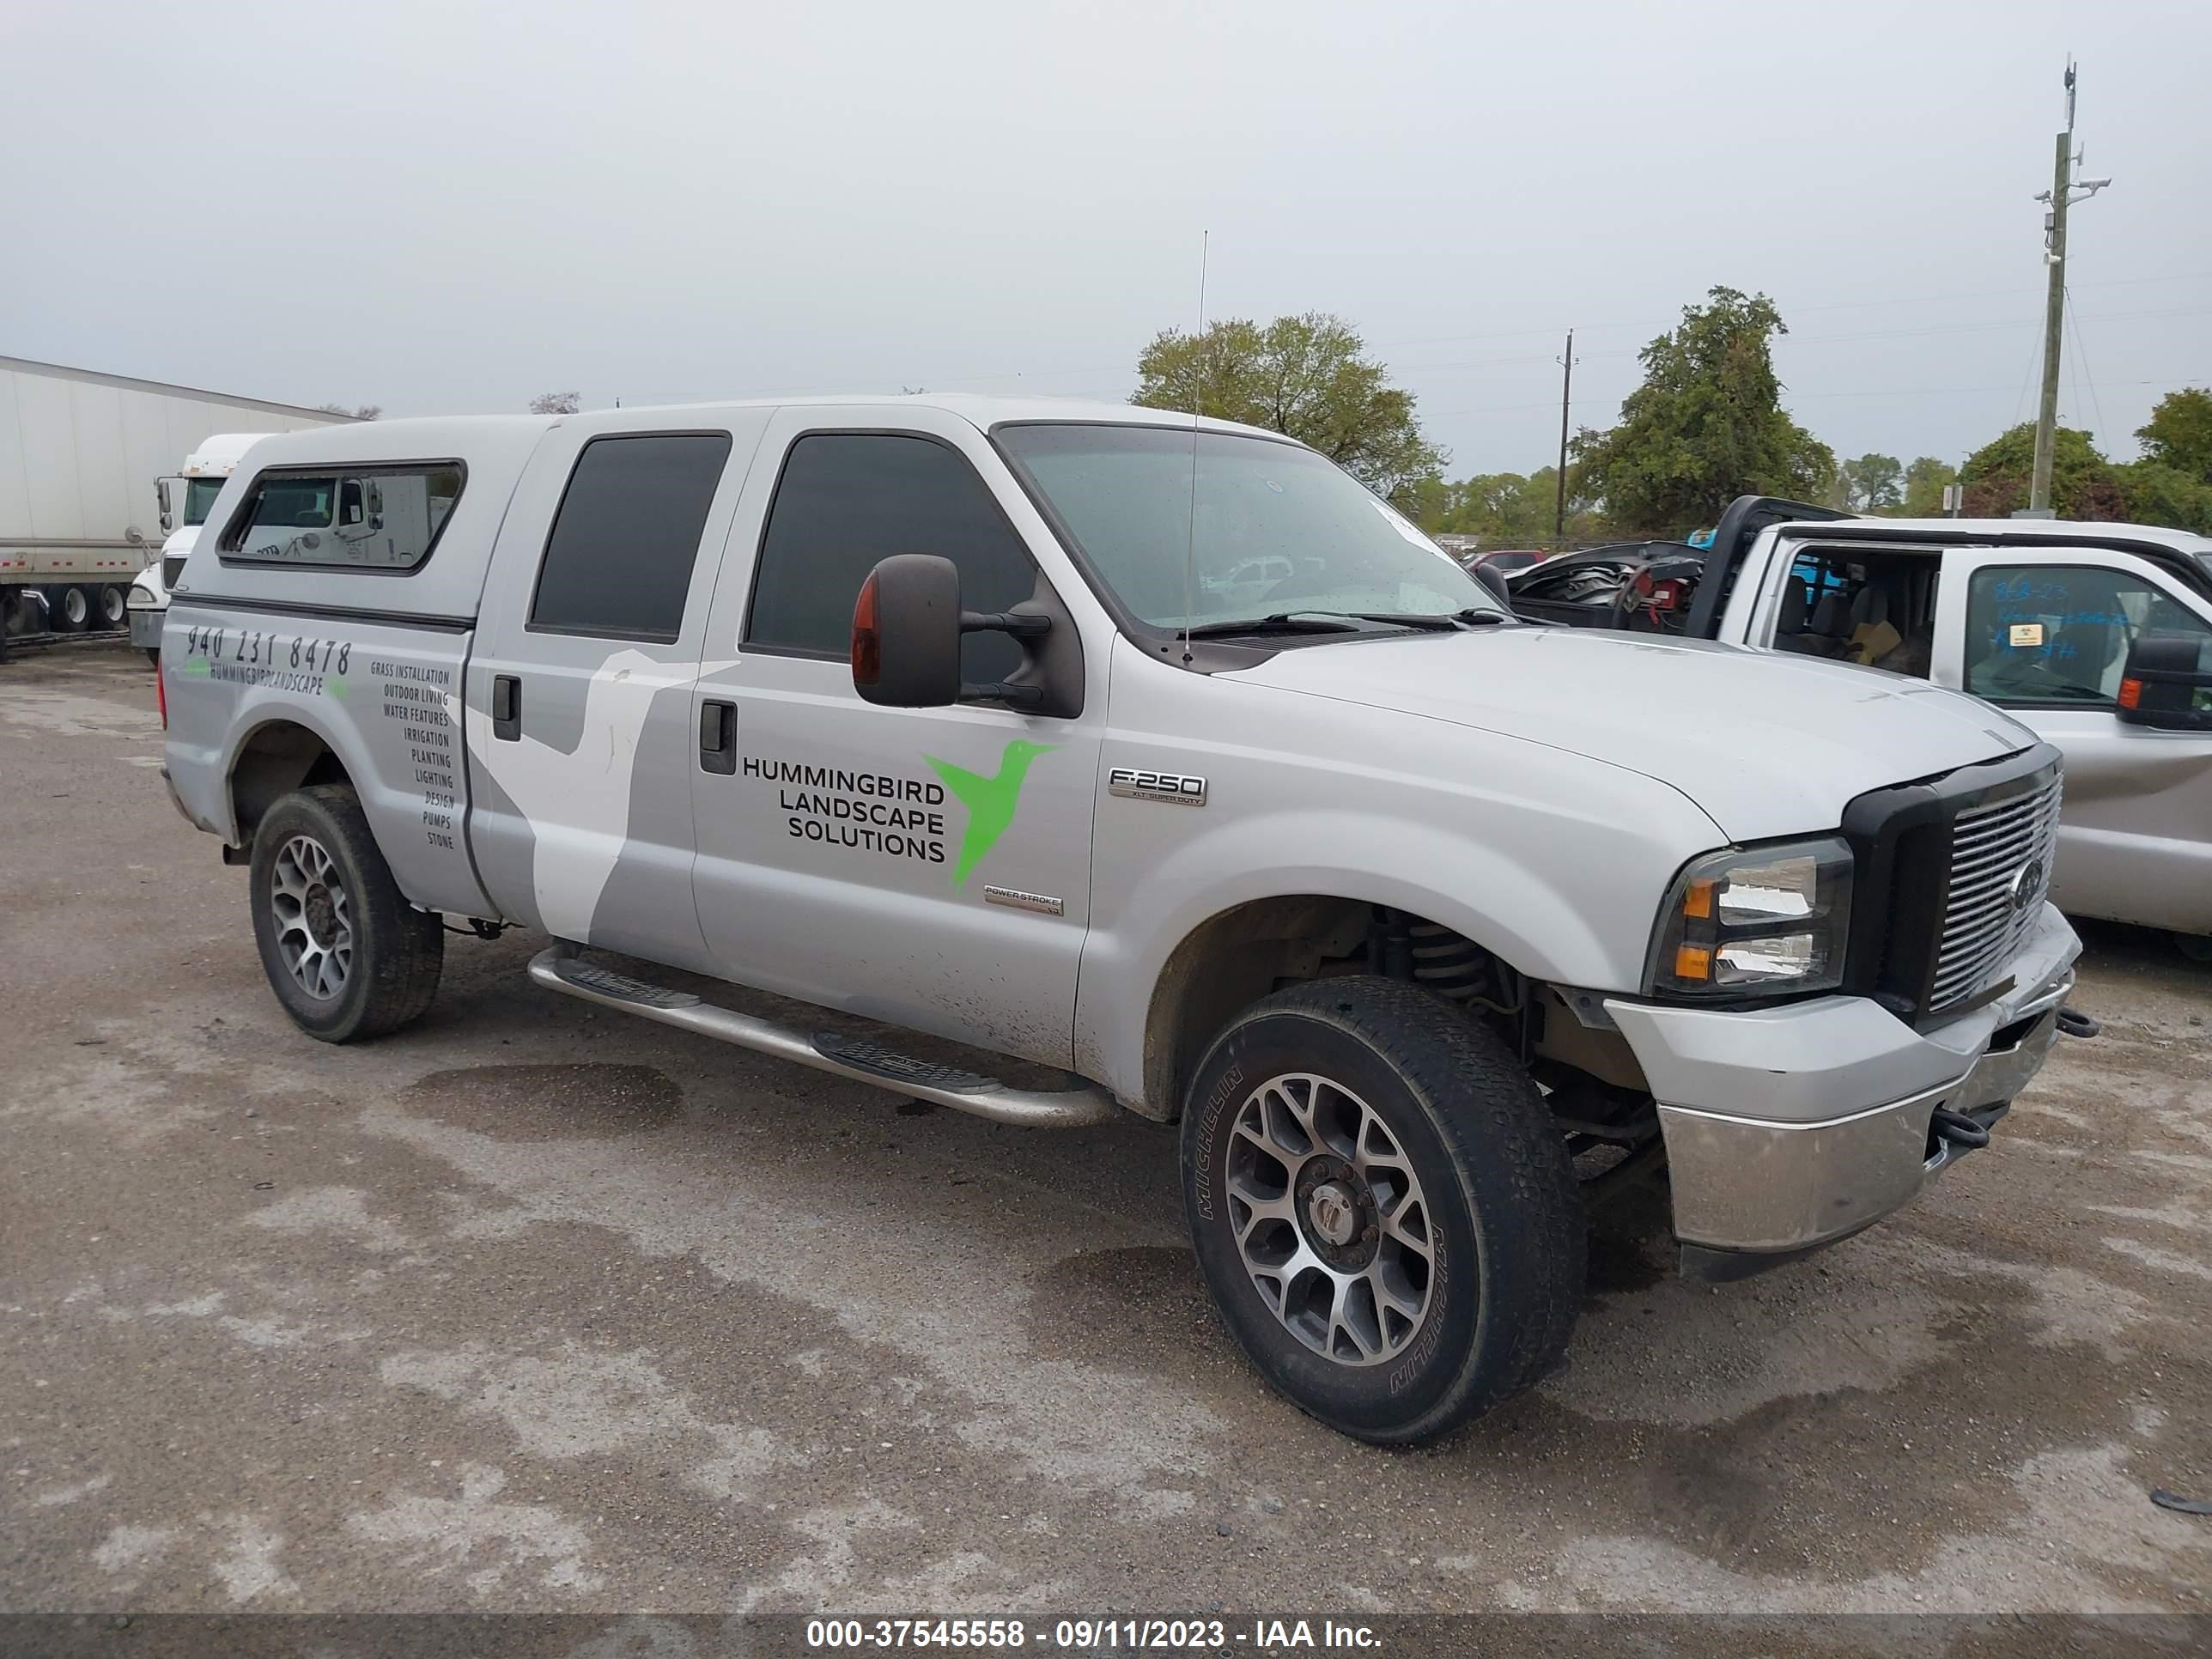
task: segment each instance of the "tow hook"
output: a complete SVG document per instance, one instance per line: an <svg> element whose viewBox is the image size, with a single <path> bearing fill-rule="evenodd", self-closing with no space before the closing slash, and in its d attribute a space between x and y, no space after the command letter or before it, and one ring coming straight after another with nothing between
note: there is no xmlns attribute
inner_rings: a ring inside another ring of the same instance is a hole
<svg viewBox="0 0 2212 1659"><path fill-rule="evenodd" d="M2096 1037L2100 1033L2101 1024L2100 1021L2070 1007L2062 1006L2057 1014L2057 1029L2063 1035L2076 1038L2085 1039Z"/></svg>
<svg viewBox="0 0 2212 1659"><path fill-rule="evenodd" d="M1961 1152L1987 1147L1991 1138L1990 1127L1966 1115L1938 1106L1931 1114L1929 1127L1932 1135Z"/></svg>

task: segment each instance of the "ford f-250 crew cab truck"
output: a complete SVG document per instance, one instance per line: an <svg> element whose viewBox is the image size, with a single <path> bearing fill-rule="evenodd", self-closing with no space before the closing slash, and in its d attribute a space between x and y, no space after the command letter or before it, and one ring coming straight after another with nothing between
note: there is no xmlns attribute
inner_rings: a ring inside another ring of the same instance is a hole
<svg viewBox="0 0 2212 1659"><path fill-rule="evenodd" d="M1655 543L1569 556L1513 580L1516 611L1538 619L1752 645L1914 675L1990 701L2061 750L2070 782L2057 849L2052 898L2068 913L2170 929L2188 955L2212 961L2212 538L2145 526L2033 520L1860 520L1803 503L1745 496L1725 511L1706 550Z"/></svg>
<svg viewBox="0 0 2212 1659"><path fill-rule="evenodd" d="M1316 453L1268 432L1124 407L921 397L375 423L258 442L222 493L174 589L162 647L168 781L184 813L249 867L251 926L274 994L304 1031L332 1042L388 1032L422 1010L439 981L445 919L550 934L530 973L546 989L1018 1125L1089 1125L1125 1112L1181 1125L1182 1195L1200 1263L1230 1331L1271 1383L1323 1421L1377 1443L1425 1439L1522 1390L1561 1359L1583 1290L1586 1210L1664 1168L1686 1267L1721 1277L1775 1262L1876 1222L1989 1133L2052 1042L2079 945L2045 895L2060 786L2057 753L2008 716L1957 693L1803 657L1520 623L1408 522ZM652 964L759 988L1064 1073L1054 1089L912 1057L899 1044L776 1024L655 978ZM1264 598L1230 576L1282 560Z"/></svg>

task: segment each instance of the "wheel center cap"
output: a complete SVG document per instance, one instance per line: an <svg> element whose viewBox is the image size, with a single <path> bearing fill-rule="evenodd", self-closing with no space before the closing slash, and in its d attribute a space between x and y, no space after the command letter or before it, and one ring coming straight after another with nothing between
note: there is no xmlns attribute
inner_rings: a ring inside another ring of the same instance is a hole
<svg viewBox="0 0 2212 1659"><path fill-rule="evenodd" d="M1352 1242L1359 1227L1357 1203L1350 1189L1340 1182L1329 1181L1315 1188L1308 1198L1308 1216L1315 1232L1332 1245L1341 1247Z"/></svg>

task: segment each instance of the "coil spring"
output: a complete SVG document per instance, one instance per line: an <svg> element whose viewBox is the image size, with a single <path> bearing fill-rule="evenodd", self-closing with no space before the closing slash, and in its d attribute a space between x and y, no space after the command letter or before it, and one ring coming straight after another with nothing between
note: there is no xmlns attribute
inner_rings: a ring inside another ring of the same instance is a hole
<svg viewBox="0 0 2212 1659"><path fill-rule="evenodd" d="M1413 976L1416 981L1449 999L1463 1002L1477 997L1490 983L1488 956L1479 946L1452 930L1436 923L1417 922L1407 929L1413 962Z"/></svg>

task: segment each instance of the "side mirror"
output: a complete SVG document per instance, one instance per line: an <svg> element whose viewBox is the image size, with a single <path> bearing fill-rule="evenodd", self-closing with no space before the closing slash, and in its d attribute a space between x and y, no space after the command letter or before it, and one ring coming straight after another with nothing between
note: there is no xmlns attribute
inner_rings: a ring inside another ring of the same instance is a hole
<svg viewBox="0 0 2212 1659"><path fill-rule="evenodd" d="M855 601L851 641L851 665L854 687L864 700L883 706L914 708L945 707L957 702L960 693L961 636L958 573L952 562L939 556L897 555L879 562L866 580Z"/></svg>
<svg viewBox="0 0 2212 1659"><path fill-rule="evenodd" d="M1504 574L1491 564L1477 564L1469 574L1510 613L1512 610L1510 592Z"/></svg>
<svg viewBox="0 0 2212 1659"><path fill-rule="evenodd" d="M2212 732L2212 642L2199 635L2174 633L2149 633L2138 637L2129 652L2118 695L2117 717L2122 723L2155 729Z"/></svg>
<svg viewBox="0 0 2212 1659"><path fill-rule="evenodd" d="M165 507L159 514L160 527L165 536L173 532L175 527L173 513Z"/></svg>
<svg viewBox="0 0 2212 1659"><path fill-rule="evenodd" d="M1048 616L1028 612L975 613L961 609L958 571L951 560L933 555L906 554L879 561L862 586L854 607L851 648L853 683L864 700L883 706L916 708L946 707L963 700L995 701L1022 709L1044 710L1048 701L1043 686L1021 684L964 684L961 678L961 636L970 632L1001 632L1022 640L1043 635L1052 628Z"/></svg>

